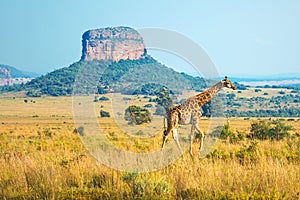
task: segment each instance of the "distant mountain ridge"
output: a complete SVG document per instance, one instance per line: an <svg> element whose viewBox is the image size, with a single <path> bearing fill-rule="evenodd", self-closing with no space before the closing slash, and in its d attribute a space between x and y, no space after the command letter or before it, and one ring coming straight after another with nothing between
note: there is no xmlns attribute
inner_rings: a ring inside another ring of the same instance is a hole
<svg viewBox="0 0 300 200"><path fill-rule="evenodd" d="M35 78L39 76L40 76L40 74L32 72L28 72L26 71L20 70L12 66L1 64L0 65L0 69L5 69L9 71L9 75L0 70L0 78L4 78L5 77L10 76L10 78Z"/></svg>
<svg viewBox="0 0 300 200"><path fill-rule="evenodd" d="M28 82L34 78L38 76L38 74L30 72L23 71L19 70L14 67L6 65L0 64L0 86L11 86L15 84L20 84Z"/></svg>

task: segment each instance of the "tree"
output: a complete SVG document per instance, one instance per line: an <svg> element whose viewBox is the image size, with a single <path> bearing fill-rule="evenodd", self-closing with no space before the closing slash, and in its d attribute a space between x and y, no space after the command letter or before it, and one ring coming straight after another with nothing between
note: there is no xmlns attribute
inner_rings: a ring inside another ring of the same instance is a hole
<svg viewBox="0 0 300 200"><path fill-rule="evenodd" d="M107 90L106 90L102 87L101 86L97 86L98 95L99 94L104 94L108 93Z"/></svg>
<svg viewBox="0 0 300 200"><path fill-rule="evenodd" d="M129 121L129 124L134 124L139 125L144 123L148 123L151 122L151 115L148 109L139 107L140 106L132 105L125 110L125 114L124 119L127 121Z"/></svg>
<svg viewBox="0 0 300 200"><path fill-rule="evenodd" d="M168 89L164 87L161 91L156 93L157 98L156 101L158 104L159 105L163 107L166 111L172 106L173 102L170 96L170 93Z"/></svg>
<svg viewBox="0 0 300 200"><path fill-rule="evenodd" d="M157 104L156 110L154 114L156 115L165 116L166 112L166 111L162 106L158 105Z"/></svg>

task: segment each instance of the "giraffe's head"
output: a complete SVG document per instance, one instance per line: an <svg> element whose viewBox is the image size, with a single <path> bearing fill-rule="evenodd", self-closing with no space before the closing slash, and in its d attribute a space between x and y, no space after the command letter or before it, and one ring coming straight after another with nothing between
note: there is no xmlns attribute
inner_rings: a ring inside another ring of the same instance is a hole
<svg viewBox="0 0 300 200"><path fill-rule="evenodd" d="M236 90L236 88L233 84L228 78L226 75L224 80L222 80L222 82L224 87L234 89L232 90Z"/></svg>

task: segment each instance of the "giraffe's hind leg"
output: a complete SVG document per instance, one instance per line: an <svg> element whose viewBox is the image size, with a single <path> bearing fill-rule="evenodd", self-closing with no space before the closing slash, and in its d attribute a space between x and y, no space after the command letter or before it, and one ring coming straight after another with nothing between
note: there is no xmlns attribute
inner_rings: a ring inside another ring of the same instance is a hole
<svg viewBox="0 0 300 200"><path fill-rule="evenodd" d="M163 138L162 147L161 149L163 149L167 140L167 138L169 133L166 129L163 134Z"/></svg>
<svg viewBox="0 0 300 200"><path fill-rule="evenodd" d="M173 113L168 113L167 120L167 130L164 131L163 138L162 149L162 151L164 147L167 140L167 138L170 132L172 132L174 138L174 131L173 131L178 124L178 118L177 113L171 112ZM175 137L174 139L176 140ZM177 138L177 140L176 143L178 140Z"/></svg>
<svg viewBox="0 0 300 200"><path fill-rule="evenodd" d="M173 132L173 130L175 127L175 122L171 123L168 123L168 126L166 131L165 129L163 136L162 149L162 151L166 143L168 136L170 132Z"/></svg>

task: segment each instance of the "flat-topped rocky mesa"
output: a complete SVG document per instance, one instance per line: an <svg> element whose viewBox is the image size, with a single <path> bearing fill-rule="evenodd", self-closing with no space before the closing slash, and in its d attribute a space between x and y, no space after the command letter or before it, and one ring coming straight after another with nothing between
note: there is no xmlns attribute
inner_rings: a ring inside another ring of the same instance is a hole
<svg viewBox="0 0 300 200"><path fill-rule="evenodd" d="M81 60L87 60L85 61L96 60L109 60L118 61L122 59L124 60L128 59L132 60L136 60L146 55L146 51L144 42L140 34L135 30L131 28L127 27L113 27L111 28L104 28L86 31L82 37L82 53Z"/></svg>

